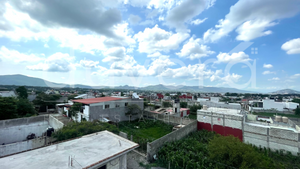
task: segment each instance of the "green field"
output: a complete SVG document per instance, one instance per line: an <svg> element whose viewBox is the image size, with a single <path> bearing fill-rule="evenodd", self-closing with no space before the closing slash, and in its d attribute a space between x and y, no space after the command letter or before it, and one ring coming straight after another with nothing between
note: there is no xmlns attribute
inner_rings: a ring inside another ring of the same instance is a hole
<svg viewBox="0 0 300 169"><path fill-rule="evenodd" d="M146 122L131 121L133 122L123 122L119 123L119 130L128 134L128 139L130 139L132 134L133 138L133 141L139 144L140 146L139 150L143 152L146 151L147 146L147 142L151 142L171 132L172 132L173 125L169 125L165 123L160 121L146 120L144 121Z"/></svg>
<svg viewBox="0 0 300 169"><path fill-rule="evenodd" d="M261 112L257 113L259 112L253 112L254 115L258 115L265 116L274 117L272 116L277 115L284 116L294 118L300 118L300 116L299 115L291 114L276 113L271 113Z"/></svg>

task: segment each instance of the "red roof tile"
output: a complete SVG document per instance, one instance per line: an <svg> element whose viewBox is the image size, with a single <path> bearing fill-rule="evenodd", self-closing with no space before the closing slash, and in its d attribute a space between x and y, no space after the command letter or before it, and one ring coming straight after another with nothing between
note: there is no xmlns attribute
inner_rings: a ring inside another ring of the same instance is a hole
<svg viewBox="0 0 300 169"><path fill-rule="evenodd" d="M118 100L127 99L125 98L109 97L102 97L98 98L94 98L86 99L73 100L73 102L81 103L86 104L90 104L103 102L114 101Z"/></svg>

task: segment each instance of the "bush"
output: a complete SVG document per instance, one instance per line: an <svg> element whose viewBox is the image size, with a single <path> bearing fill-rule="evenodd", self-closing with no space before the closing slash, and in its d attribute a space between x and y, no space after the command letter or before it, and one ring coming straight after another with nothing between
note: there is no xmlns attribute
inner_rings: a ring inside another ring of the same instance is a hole
<svg viewBox="0 0 300 169"><path fill-rule="evenodd" d="M61 141L70 139L83 136L84 135L91 134L93 133L102 131L107 130L116 134L120 133L119 132L118 128L115 126L110 124L97 121L92 122L86 121L82 121L84 122L73 122L69 123L62 128L57 131L53 133L52 137L57 138L57 141Z"/></svg>

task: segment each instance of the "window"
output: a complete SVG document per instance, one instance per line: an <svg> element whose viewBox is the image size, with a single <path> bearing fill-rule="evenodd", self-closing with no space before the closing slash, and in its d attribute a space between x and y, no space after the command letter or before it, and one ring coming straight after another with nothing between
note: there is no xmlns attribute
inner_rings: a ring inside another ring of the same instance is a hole
<svg viewBox="0 0 300 169"><path fill-rule="evenodd" d="M129 106L128 105L128 103L125 103L125 107Z"/></svg>
<svg viewBox="0 0 300 169"><path fill-rule="evenodd" d="M110 106L109 105L105 105L105 109L108 109Z"/></svg>
<svg viewBox="0 0 300 169"><path fill-rule="evenodd" d="M116 104L115 108L116 106L116 108L121 106L119 105L121 104Z"/></svg>
<svg viewBox="0 0 300 169"><path fill-rule="evenodd" d="M99 169L106 169L106 165L103 166L98 168Z"/></svg>

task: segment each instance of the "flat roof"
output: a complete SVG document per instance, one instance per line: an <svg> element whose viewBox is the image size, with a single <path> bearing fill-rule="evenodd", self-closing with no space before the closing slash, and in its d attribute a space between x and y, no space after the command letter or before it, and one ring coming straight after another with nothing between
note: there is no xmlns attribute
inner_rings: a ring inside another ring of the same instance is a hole
<svg viewBox="0 0 300 169"><path fill-rule="evenodd" d="M128 98L122 97L98 97L100 98L95 98L85 99L71 100L74 102L86 104L100 103L103 102L113 101L125 99L129 99Z"/></svg>
<svg viewBox="0 0 300 169"><path fill-rule="evenodd" d="M235 109L218 108L216 107L210 107L208 108L207 109L207 110L202 109L199 111L206 112L220 113L222 114L237 115L241 115L241 116L243 115L239 114L241 110Z"/></svg>
<svg viewBox="0 0 300 169"><path fill-rule="evenodd" d="M64 142L41 148L5 157L0 159L0 168L32 169L37 168L58 169L56 168L69 169L69 156L72 156L73 160L73 168L83 168L90 167L94 166L98 164L104 164L113 159L134 149L138 147L138 144L137 144L119 136L107 131L101 131L103 132L94 133L89 135L83 136L79 138Z"/></svg>

